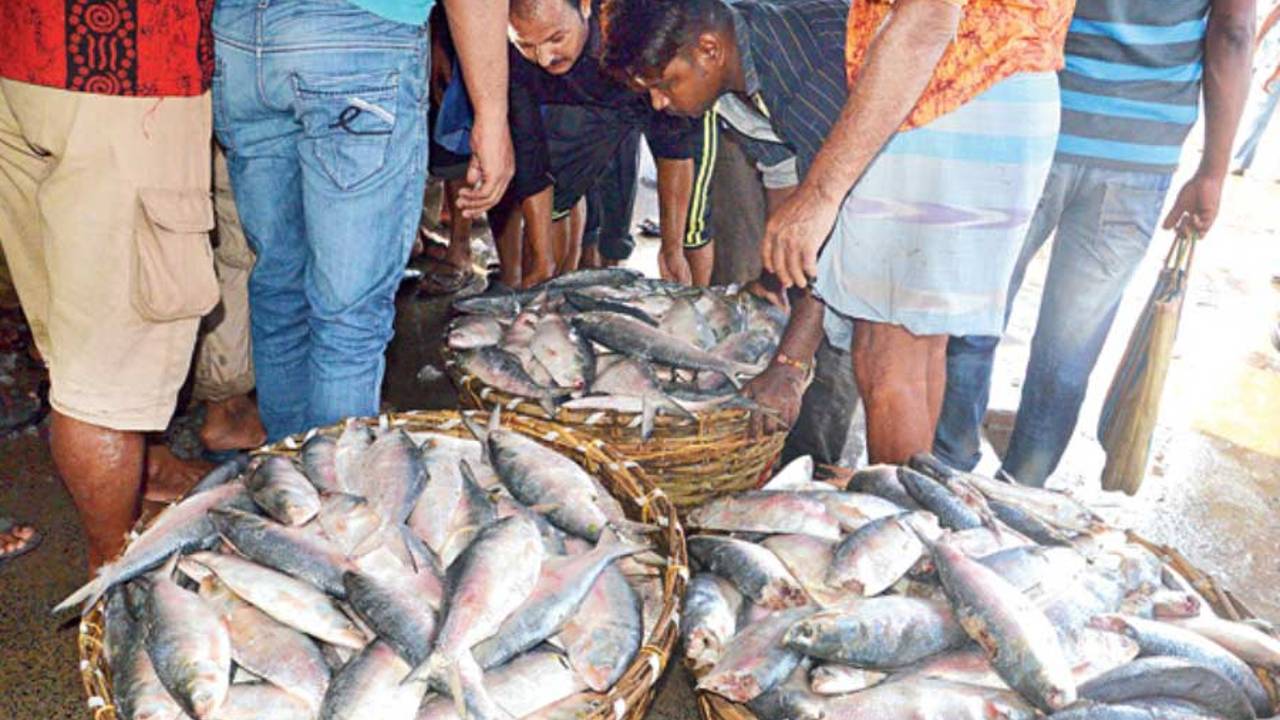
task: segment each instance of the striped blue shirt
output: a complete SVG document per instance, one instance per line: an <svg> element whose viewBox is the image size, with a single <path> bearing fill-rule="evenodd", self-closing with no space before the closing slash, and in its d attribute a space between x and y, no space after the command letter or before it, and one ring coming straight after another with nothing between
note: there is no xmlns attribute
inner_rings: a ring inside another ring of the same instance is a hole
<svg viewBox="0 0 1280 720"><path fill-rule="evenodd" d="M1071 162L1127 170L1166 173L1176 170L1184 141L1198 117L1203 71L1204 39L1211 0L1079 0L1066 42L1066 66L1060 73L1062 120L1057 157Z"/></svg>

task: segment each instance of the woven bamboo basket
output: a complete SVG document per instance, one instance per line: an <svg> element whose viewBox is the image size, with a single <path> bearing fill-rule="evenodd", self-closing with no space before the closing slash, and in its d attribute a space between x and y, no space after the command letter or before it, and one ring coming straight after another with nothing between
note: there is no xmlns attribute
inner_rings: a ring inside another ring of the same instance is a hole
<svg viewBox="0 0 1280 720"><path fill-rule="evenodd" d="M1189 581L1221 617L1237 621L1251 619L1256 617L1241 601L1223 587L1210 575L1195 567L1176 549L1149 541L1131 531L1127 533L1129 540L1148 549ZM700 691L696 693L700 717L706 720L756 720L756 716L745 706L710 693ZM1271 697L1273 709L1280 711L1280 673L1271 672L1259 667L1253 667L1255 672Z"/></svg>
<svg viewBox="0 0 1280 720"><path fill-rule="evenodd" d="M537 402L492 388L473 376L462 374L455 364L449 363L449 371L464 406L481 410L497 405L520 416L552 421L577 435L602 441L622 456L637 463L682 513L720 495L757 488L764 482L780 454L787 435L786 429L758 433L758 412L742 408L721 409L696 413L696 420L666 415L656 416L651 437L646 440L641 437L640 413L560 409L552 418Z"/></svg>
<svg viewBox="0 0 1280 720"><path fill-rule="evenodd" d="M677 622L688 574L684 534L672 502L632 464L622 459L600 440L581 438L564 429L538 419L508 415L503 418L503 427L524 433L574 460L600 480L621 503L630 518L660 528L653 537L659 553L667 559L662 572L662 610L631 665L609 692L589 699L580 718L594 720L641 720L652 702L656 684L664 671L678 636ZM79 626L80 673L93 720L119 720L113 703L110 676L103 652L103 605L101 601L84 615ZM457 411L426 411L386 415L366 422L404 428L408 432L425 431L469 437ZM300 438L290 438L258 452L291 455L301 446ZM340 432L340 424L320 431L335 435Z"/></svg>

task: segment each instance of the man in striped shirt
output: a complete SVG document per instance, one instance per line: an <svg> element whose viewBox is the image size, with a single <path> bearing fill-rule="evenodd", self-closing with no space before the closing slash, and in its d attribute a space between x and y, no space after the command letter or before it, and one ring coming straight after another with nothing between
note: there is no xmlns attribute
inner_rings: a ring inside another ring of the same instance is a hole
<svg viewBox="0 0 1280 720"><path fill-rule="evenodd" d="M1196 122L1201 98L1205 107L1204 155L1196 172L1179 192L1162 226L1167 230L1205 235L1216 218L1235 133L1247 94L1255 8L1255 0L1079 0L1066 42L1066 67L1060 74L1062 120L1056 158L1009 287L1010 305L1030 260L1055 230L1055 241L1017 417L1002 469L1022 483L1042 486L1056 468L1074 430L1087 385L1129 279L1149 248L1185 139ZM997 337L952 337L947 350L947 388L934 451L957 468L972 469L979 459L979 426L985 414Z"/></svg>

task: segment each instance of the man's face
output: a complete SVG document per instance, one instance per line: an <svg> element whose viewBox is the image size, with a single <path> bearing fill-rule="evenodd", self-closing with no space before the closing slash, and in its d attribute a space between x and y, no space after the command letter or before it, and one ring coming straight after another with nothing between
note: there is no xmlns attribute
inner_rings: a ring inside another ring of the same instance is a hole
<svg viewBox="0 0 1280 720"><path fill-rule="evenodd" d="M582 55L589 33L587 20L590 13L589 0L581 0L581 4L576 6L562 0L545 0L535 6L527 16L511 16L509 26L509 38L521 55L553 75L562 75L568 72Z"/></svg>
<svg viewBox="0 0 1280 720"><path fill-rule="evenodd" d="M677 54L658 77L638 78L637 82L648 94L653 107L657 110L683 116L698 117L709 110L723 91L724 62L717 62L717 54L708 54L701 44Z"/></svg>

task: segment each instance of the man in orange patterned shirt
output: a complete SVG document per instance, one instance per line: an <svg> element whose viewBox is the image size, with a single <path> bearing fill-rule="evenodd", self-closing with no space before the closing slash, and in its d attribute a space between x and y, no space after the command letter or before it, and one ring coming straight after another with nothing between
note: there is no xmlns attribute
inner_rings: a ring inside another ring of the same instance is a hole
<svg viewBox="0 0 1280 720"><path fill-rule="evenodd" d="M1057 131L1058 99L1054 70L1061 66L1063 41L1074 3L1070 0L855 0L850 10L845 51L851 92L836 124L795 193L771 215L762 244L763 263L788 286L813 287L827 305L824 326L831 343L851 346L857 384L866 404L869 457L874 462L900 462L930 448L945 386L946 338L980 326L997 334L1002 326L1005 288L1051 160Z"/></svg>

